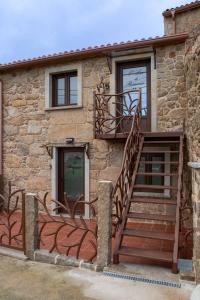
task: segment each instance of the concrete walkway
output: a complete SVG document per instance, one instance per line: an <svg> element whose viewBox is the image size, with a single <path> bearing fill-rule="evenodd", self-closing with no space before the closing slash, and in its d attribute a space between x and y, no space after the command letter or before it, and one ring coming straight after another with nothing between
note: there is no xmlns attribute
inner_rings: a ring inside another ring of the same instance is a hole
<svg viewBox="0 0 200 300"><path fill-rule="evenodd" d="M111 278L107 277L102 274L76 268L75 269L27 261L26 262L3 256L0 256L0 299L7 300L27 300L32 299L43 300L65 300L63 299L72 300L117 300L115 299L125 300L189 300L193 289L193 287L189 286L179 289L157 286L134 282L126 280Z"/></svg>

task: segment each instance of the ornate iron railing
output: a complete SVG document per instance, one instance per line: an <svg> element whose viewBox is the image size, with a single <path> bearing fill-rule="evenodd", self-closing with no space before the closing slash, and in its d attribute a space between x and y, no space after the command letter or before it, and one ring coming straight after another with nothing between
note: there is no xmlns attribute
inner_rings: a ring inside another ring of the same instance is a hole
<svg viewBox="0 0 200 300"><path fill-rule="evenodd" d="M88 261L92 262L95 258L97 254L97 235L96 204L97 198L94 200L86 203L81 195L72 206L65 194L64 203L59 203L61 202L53 200L49 201L55 206L54 211L58 212L56 215L52 215L52 209L48 208L50 203L47 199L48 193L46 193L42 200L38 195L36 198L44 212L39 214L38 222L39 226L39 233L38 248L44 248L52 252L73 256L77 258L82 258ZM78 214L78 206L82 203L89 208L91 216L89 220L85 220L83 215Z"/></svg>
<svg viewBox="0 0 200 300"><path fill-rule="evenodd" d="M124 150L124 154L122 164L121 170L112 193L113 204L115 209L113 216L114 225L118 226L121 222L124 208L126 207L128 196L132 179L133 172L135 167L136 160L139 149L139 147L141 140L140 130L141 116L141 92L139 89L138 94L138 101L136 106L134 115L132 117L132 122L131 129L126 142Z"/></svg>
<svg viewBox="0 0 200 300"><path fill-rule="evenodd" d="M134 90L127 91L123 93L115 94L110 94L100 93L94 93L95 117L94 128L95 126L95 137L100 137L113 134L115 135L120 134L124 134L128 135L131 129L132 121L137 109L138 105L138 100L139 90L133 89Z"/></svg>
<svg viewBox="0 0 200 300"><path fill-rule="evenodd" d="M9 181L8 187L8 191L7 195L0 194L0 201L1 205L0 212L0 246L2 246L25 251L25 194L23 189L19 189L12 191L11 183Z"/></svg>

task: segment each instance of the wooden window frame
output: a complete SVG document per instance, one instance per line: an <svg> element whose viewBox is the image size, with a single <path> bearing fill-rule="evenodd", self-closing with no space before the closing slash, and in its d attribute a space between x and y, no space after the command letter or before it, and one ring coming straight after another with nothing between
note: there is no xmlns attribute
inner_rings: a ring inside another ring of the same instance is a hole
<svg viewBox="0 0 200 300"><path fill-rule="evenodd" d="M77 106L78 104L78 93L77 96L77 102L75 103L70 103L70 78L75 77L79 78L78 77L78 73L77 71L73 71L71 72L62 73L54 74L52 76L52 107L72 106ZM63 78L65 79L64 92L64 104L60 105L58 104L57 93L57 83L59 78ZM77 87L77 94L78 92L78 85Z"/></svg>
<svg viewBox="0 0 200 300"><path fill-rule="evenodd" d="M122 73L123 75L123 69L135 67L146 67L146 71L147 93L147 114L141 116L141 125L142 131L151 131L151 58L144 58L146 59L142 59L127 61L118 61L116 65L116 92L119 93L123 91L123 78ZM120 111L120 104L118 108Z"/></svg>

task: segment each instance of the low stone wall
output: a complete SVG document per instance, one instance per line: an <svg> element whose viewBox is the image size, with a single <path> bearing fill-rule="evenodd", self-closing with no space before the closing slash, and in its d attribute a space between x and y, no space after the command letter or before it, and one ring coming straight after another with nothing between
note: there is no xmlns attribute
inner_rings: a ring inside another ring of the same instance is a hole
<svg viewBox="0 0 200 300"><path fill-rule="evenodd" d="M53 235L53 239L54 245L46 249L48 250L38 249L40 247L38 242L41 238L41 228L39 230L40 218L38 214L38 202L35 194L26 194L25 209L25 254L29 259L54 264L81 267L97 271L100 271L111 263L112 247L111 240L112 242L112 202L111 198L112 188L112 181L99 181L98 192L98 198L97 202L98 210L97 227L95 224L95 231L90 228L88 229L86 222L81 216L75 220L73 216L69 216L59 215L60 219L58 221L60 229L53 232L53 226L55 218L47 213L47 216L43 216L42 220L46 219L45 226L50 221L50 232L47 232L47 237ZM82 247L84 242L87 242L87 252L89 252L89 247L96 248L95 255L89 260L80 259L79 252ZM65 249L66 255L62 253L58 252L58 241L61 227L65 229L65 235L68 239L75 232L76 234L73 238L72 244L71 245L67 238L67 243L64 239L62 235L60 235L60 242ZM88 233L95 234L96 239L96 243L90 239L85 239ZM69 256L70 250L77 246L76 256ZM83 233L79 239L76 229L80 229ZM96 259L94 262L93 258L96 254ZM45 224L41 222L41 226ZM70 227L70 231L68 231L68 227ZM69 226L64 228L65 225Z"/></svg>

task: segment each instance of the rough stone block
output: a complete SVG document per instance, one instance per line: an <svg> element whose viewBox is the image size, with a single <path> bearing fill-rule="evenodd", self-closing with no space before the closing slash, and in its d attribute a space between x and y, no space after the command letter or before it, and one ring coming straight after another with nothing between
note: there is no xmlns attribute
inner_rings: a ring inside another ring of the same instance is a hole
<svg viewBox="0 0 200 300"><path fill-rule="evenodd" d="M28 124L28 134L37 134L41 133L41 129L42 129L41 127L41 123L38 121L29 121Z"/></svg>
<svg viewBox="0 0 200 300"><path fill-rule="evenodd" d="M58 254L56 253L49 253L48 250L36 250L34 253L34 260L37 261L51 264L55 264L56 260L56 259L58 256Z"/></svg>
<svg viewBox="0 0 200 300"><path fill-rule="evenodd" d="M110 181L99 181L98 192L98 199L97 203L98 209L98 231L97 236L98 234L97 245L97 259L96 264L103 267L108 265L111 261L111 255L112 249L111 251L112 227L111 221L112 207L111 195L112 191L112 182Z"/></svg>
<svg viewBox="0 0 200 300"><path fill-rule="evenodd" d="M57 256L56 260L56 264L58 265L67 266L79 267L80 263L80 260L76 259L77 258L70 256L61 255Z"/></svg>
<svg viewBox="0 0 200 300"><path fill-rule="evenodd" d="M28 258L33 259L34 257L34 252L37 248L38 238L38 221L37 223L38 215L38 203L36 199L35 198L35 194L34 194L28 193L30 194L26 194L25 203L25 234L26 250L26 254Z"/></svg>

